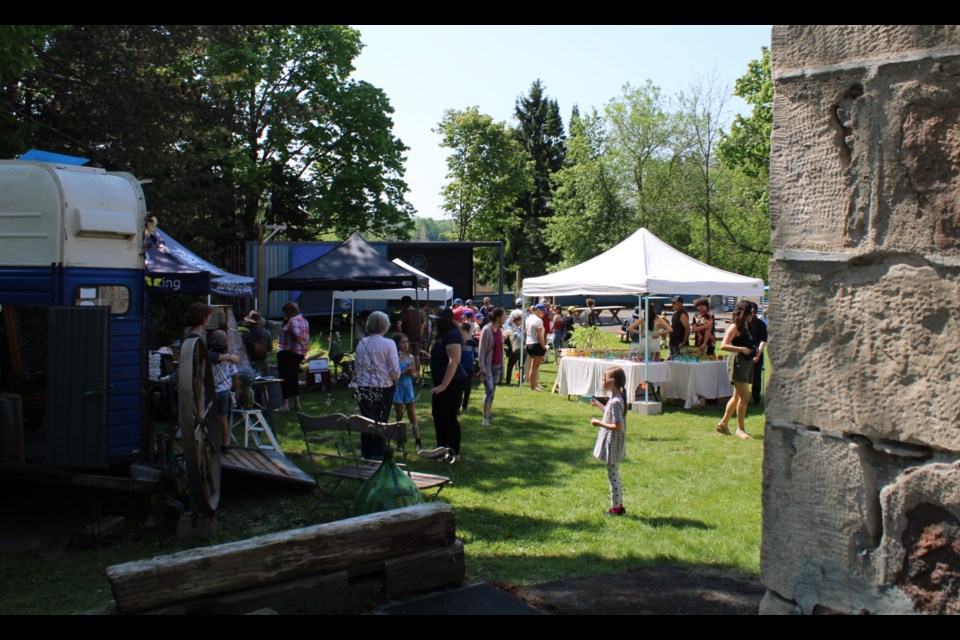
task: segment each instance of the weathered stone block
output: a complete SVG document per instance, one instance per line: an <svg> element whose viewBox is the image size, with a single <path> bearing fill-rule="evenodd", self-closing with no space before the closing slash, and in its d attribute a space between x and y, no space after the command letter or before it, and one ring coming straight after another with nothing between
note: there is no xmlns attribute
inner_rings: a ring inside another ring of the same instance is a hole
<svg viewBox="0 0 960 640"><path fill-rule="evenodd" d="M833 65L863 64L872 61L896 56L923 55L926 50L950 49L960 47L960 28L956 25L774 25L771 34L772 53L775 74L800 69Z"/></svg>
<svg viewBox="0 0 960 640"><path fill-rule="evenodd" d="M857 94L862 92L866 74L862 69L815 78L799 78L777 83L774 104L774 120L772 136L770 202L772 245L775 250L797 250L831 252L844 250L844 236L852 196L865 189L859 174L853 177L848 169L852 150L863 146L852 141L854 129L859 133L862 129L853 127L858 107L864 100Z"/></svg>
<svg viewBox="0 0 960 640"><path fill-rule="evenodd" d="M890 217L884 246L892 249L927 250L955 256L960 245L960 78L953 78L954 87L922 87L911 84L902 90L901 102L910 102L901 111L901 138L898 158L890 157L884 164L890 178L884 181L884 200L890 204ZM910 239L920 239L919 245Z"/></svg>
<svg viewBox="0 0 960 640"><path fill-rule="evenodd" d="M876 550L883 534L879 487L903 460L889 461L866 441L861 442L804 429L779 428L767 424L764 441L763 530L761 549L761 577L763 584L781 599L794 602L803 613L830 611L847 613L882 612L910 613L914 611L914 604L900 589L887 587L878 577ZM778 613L781 608L768 601L767 612Z"/></svg>
<svg viewBox="0 0 960 640"><path fill-rule="evenodd" d="M782 596L798 603L808 612L822 600L823 581L852 581L868 585L871 581L870 568L860 555L861 550L872 547L880 531L871 532L866 523L870 507L865 486L870 469L865 469L858 445L848 440L825 437L814 431L773 428L768 425L764 438L763 519L761 554L761 579L765 586Z"/></svg>
<svg viewBox="0 0 960 640"><path fill-rule="evenodd" d="M879 579L888 584L894 584L912 600L916 609L928 613L960 614L960 464L934 463L908 470L880 493L883 519L883 536L878 555Z"/></svg>
<svg viewBox="0 0 960 640"><path fill-rule="evenodd" d="M854 68L811 76L797 76L777 81L772 139L770 203L773 247L778 251L846 252L859 255L883 252L910 252L925 255L960 257L960 56L884 64L873 70Z"/></svg>
<svg viewBox="0 0 960 640"><path fill-rule="evenodd" d="M960 452L960 340L960 269L933 265L919 259L911 262L893 257L857 263L811 263L776 261L771 264L770 334L772 374L767 390L767 419L840 430L867 436Z"/></svg>

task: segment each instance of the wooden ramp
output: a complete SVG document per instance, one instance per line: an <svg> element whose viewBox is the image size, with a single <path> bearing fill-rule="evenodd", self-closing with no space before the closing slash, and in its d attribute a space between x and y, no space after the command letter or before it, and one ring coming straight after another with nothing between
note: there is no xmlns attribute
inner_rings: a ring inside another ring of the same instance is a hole
<svg viewBox="0 0 960 640"><path fill-rule="evenodd" d="M315 480L296 466L287 458L280 453L272 450L231 446L226 453L221 455L221 466L223 470L261 477L311 487L315 486Z"/></svg>
<svg viewBox="0 0 960 640"><path fill-rule="evenodd" d="M314 487L316 484L314 478L301 470L282 454L272 450L231 446L226 453L220 455L221 469L228 471L304 486ZM175 444L175 450L182 455L182 445L178 439Z"/></svg>

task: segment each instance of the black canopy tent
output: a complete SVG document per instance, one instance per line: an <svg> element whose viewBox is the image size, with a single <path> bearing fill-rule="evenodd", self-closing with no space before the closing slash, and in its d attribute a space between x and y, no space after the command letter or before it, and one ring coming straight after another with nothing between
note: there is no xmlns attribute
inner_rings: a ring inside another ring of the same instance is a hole
<svg viewBox="0 0 960 640"><path fill-rule="evenodd" d="M285 274L268 279L269 290L334 291L343 292L388 289L401 289L429 287L429 278L402 268L372 248L359 233L354 231L349 237L328 252L308 263ZM331 335L333 330L333 318L331 314ZM351 316L354 311L351 304Z"/></svg>
<svg viewBox="0 0 960 640"><path fill-rule="evenodd" d="M268 279L269 290L300 290L355 291L378 289L424 287L428 286L428 279L406 270L391 261L371 247L356 230L345 240L325 254L306 264L281 275Z"/></svg>

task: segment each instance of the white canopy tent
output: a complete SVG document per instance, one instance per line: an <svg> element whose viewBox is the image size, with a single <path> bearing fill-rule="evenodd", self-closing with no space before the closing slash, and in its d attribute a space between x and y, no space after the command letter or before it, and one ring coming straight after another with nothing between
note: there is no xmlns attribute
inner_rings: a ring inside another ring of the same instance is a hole
<svg viewBox="0 0 960 640"><path fill-rule="evenodd" d="M425 288L401 288L354 291L336 291L332 294L334 299L350 299L354 298L369 300L393 300L400 299L404 296L431 302L444 302L453 297L453 288L414 268L398 258L392 260L392 262L402 268L428 280L429 285Z"/></svg>
<svg viewBox="0 0 960 640"><path fill-rule="evenodd" d="M523 297L571 295L635 295L639 297L652 294L763 296L764 284L762 280L721 270L690 257L667 244L645 228L641 228L619 244L600 255L573 267L551 274L522 280ZM650 354L646 352L645 361L649 362ZM648 306L640 302L641 310Z"/></svg>
<svg viewBox="0 0 960 640"><path fill-rule="evenodd" d="M552 274L523 280L522 291L525 296L558 295L640 295L653 293L695 295L763 296L763 280L724 271L696 260L671 247L645 228L641 228L615 247L581 264Z"/></svg>

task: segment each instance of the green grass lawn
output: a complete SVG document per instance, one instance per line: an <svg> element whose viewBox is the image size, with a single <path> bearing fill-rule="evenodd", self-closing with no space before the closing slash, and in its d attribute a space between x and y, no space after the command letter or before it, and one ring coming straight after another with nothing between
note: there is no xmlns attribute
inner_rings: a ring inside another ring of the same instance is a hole
<svg viewBox="0 0 960 640"><path fill-rule="evenodd" d="M460 418L463 426L462 461L453 467L454 484L440 494L456 511L458 537L465 543L468 579L531 584L563 577L614 572L644 564L667 563L721 567L753 574L758 572L761 516L760 499L763 415L752 406L745 427L756 439L747 441L717 435L713 429L724 407L711 405L693 411L666 405L662 416L627 415L628 455L621 467L628 516L617 518L603 516L609 505L605 467L591 455L598 430L588 423L601 412L587 404L556 395L498 387L492 427L481 427L482 388L474 387L468 412ZM42 522L17 514L0 521L0 541L29 536L39 547L28 552L0 549L0 613L73 612L107 605L112 599L102 570L110 564L167 553L199 544L148 531L141 526L145 508L128 497L108 508L125 509L131 523L123 539L104 549L84 551L65 548L75 524L57 523L53 513ZM216 543L342 517L342 511L314 508L318 501L311 493L225 476ZM307 390L302 397L307 413L354 412L355 403L344 389L328 392ZM275 430L284 451L305 468L304 443L293 413L275 414ZM427 388L420 390L417 407L426 447L435 443ZM550 389L558 366L554 362L543 367L542 383ZM410 464L416 470L441 472L439 464L420 460ZM82 491L80 500L107 500ZM356 482L344 490L356 492Z"/></svg>
<svg viewBox="0 0 960 640"><path fill-rule="evenodd" d="M756 439L747 441L717 435L713 430L724 408L715 404L694 411L666 405L661 416L628 415L628 455L621 467L628 517L608 518L601 513L609 507L607 478L603 464L591 456L598 429L588 423L601 412L587 404L553 394L498 387L492 427L481 427L482 388L473 388L468 412L460 418L463 429L462 462L452 468L455 484L440 495L456 510L458 535L465 543L469 578L529 584L566 576L618 571L644 563L668 562L728 567L750 573L758 573L763 415L751 407L745 427ZM353 411L353 401L342 394L309 394L304 396L307 412ZM284 449L298 452L304 449L293 416L280 414L277 421ZM427 447L434 443L428 389L419 392L417 411ZM556 377L556 362L542 366L542 383L549 389ZM415 470L438 471L438 465L421 461L410 464Z"/></svg>

